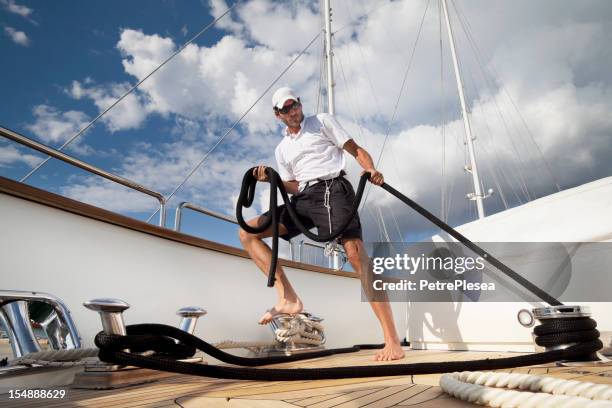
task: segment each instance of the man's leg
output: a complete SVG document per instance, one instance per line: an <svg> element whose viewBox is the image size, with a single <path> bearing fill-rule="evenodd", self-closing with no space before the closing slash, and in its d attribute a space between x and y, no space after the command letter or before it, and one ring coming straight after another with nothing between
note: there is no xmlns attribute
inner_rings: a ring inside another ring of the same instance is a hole
<svg viewBox="0 0 612 408"><path fill-rule="evenodd" d="M281 266L279 264L276 270L274 287L276 288L278 300L276 304L263 315L259 321L260 324L266 324L270 322L275 314L286 313L290 314L299 313L303 310L303 304L290 283ZM272 236L272 226L263 232L258 234L251 234L242 229L239 229L239 238L244 248L262 272L268 277L271 260L271 250L262 239ZM260 216L247 222L251 226L259 226L263 221L263 217ZM279 234L283 235L287 233L287 228L283 225L279 223Z"/></svg>
<svg viewBox="0 0 612 408"><path fill-rule="evenodd" d="M385 341L385 347L376 354L374 359L378 361L386 361L400 359L405 355L400 343L394 323L392 311L388 301L377 302L370 300L370 304L381 325ZM353 268L359 276L362 284L363 290L370 299L372 288L370 284L371 280L370 261L366 251L362 240L358 238L348 238L342 240L345 251L348 259Z"/></svg>

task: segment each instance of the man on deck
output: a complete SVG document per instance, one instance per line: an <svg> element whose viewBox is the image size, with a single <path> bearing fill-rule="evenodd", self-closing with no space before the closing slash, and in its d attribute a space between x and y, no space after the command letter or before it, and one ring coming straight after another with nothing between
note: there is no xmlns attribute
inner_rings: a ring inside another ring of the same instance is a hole
<svg viewBox="0 0 612 408"><path fill-rule="evenodd" d="M329 233L338 228L350 211L355 194L350 182L344 176L345 158L343 150L351 154L365 171L371 174L370 181L378 186L384 183L383 175L377 171L368 152L356 144L332 115L323 113L305 118L299 98L292 89L284 87L277 90L272 97L274 115L286 125L283 139L276 148L275 153L279 174L288 193L293 194L291 201L306 228L316 227L320 232ZM359 276L366 292L370 263L362 239L360 219L357 215L337 241L343 245L349 262ZM385 361L403 358L404 354L398 338L389 302L369 302L381 325L386 345L375 356L375 360ZM275 287L279 301L261 317L259 324L268 324L277 313L295 314L303 311L303 305L280 265L276 269ZM272 227L260 234L251 234L240 228L239 234L242 245L259 268L267 275L271 260L271 250L262 240L272 235ZM277 208L279 215L279 235L287 241L301 233L285 209L285 204ZM263 164L254 170L254 176L260 181L268 181ZM265 213L249 221L248 225L259 226L269 214Z"/></svg>

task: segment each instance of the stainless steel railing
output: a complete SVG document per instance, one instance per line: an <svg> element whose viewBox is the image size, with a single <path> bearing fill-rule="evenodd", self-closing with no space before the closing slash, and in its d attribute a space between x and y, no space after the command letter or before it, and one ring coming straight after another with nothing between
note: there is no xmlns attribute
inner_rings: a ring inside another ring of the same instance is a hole
<svg viewBox="0 0 612 408"><path fill-rule="evenodd" d="M175 211L175 216L174 231L180 232L181 227L182 215L183 209L187 208L206 215L238 225L238 223L236 219L213 211L199 206L195 204L187 202L181 202L177 207Z"/></svg>
<svg viewBox="0 0 612 408"><path fill-rule="evenodd" d="M178 232L181 230L182 214L184 209L188 209L237 225L239 224L235 218L225 215L216 212L189 202L181 202L175 211L175 219L174 230ZM303 248L306 246L316 248L322 251L325 249L325 246L301 240L299 243L298 259L296 259L293 243L289 243L290 256L291 260L303 262L305 261ZM341 248L337 251L334 251L333 255L329 257L328 266L333 269L338 270L342 270L345 263L344 259L346 258L345 253Z"/></svg>
<svg viewBox="0 0 612 408"><path fill-rule="evenodd" d="M232 217L221 214L189 202L181 202L175 211L175 219L174 230L180 233L181 226L183 209L190 209L195 211L233 224L238 225L238 223L236 219ZM289 244L290 256L291 260L295 261L295 255L293 247L293 244L290 240Z"/></svg>
<svg viewBox="0 0 612 408"><path fill-rule="evenodd" d="M6 138L55 158L112 181L132 189L156 198L160 204L160 209L159 226L165 227L166 217L166 199L162 194L147 188L130 180L103 170L68 155L58 150L52 148L28 138L15 132L0 126L0 135Z"/></svg>
<svg viewBox="0 0 612 408"><path fill-rule="evenodd" d="M159 225L164 227L166 222L166 199L162 194L147 188L130 180L103 170L24 136L15 132L0 126L0 135L15 142L33 149L97 175L153 197L159 201L160 205L160 212ZM187 208L200 213L238 225L237 219L213 211L188 202L181 202L176 209L175 214L174 230L180 233L183 208ZM303 245L321 249L326 247L308 242L302 241L299 244L299 261L303 263ZM330 257L330 267L338 270L343 268L343 262L339 262L338 255ZM292 243L289 244L291 260L295 260L295 252Z"/></svg>
<svg viewBox="0 0 612 408"><path fill-rule="evenodd" d="M46 315L38 318L42 319L37 322L47 334L49 342L53 349L70 349L81 348L81 339L69 310L62 300L50 294L39 292L0 290L0 326L4 326L13 350L14 357L17 358L29 353L40 351L40 347L32 330L28 308L28 302L41 302L50 305L50 312Z"/></svg>
<svg viewBox="0 0 612 408"><path fill-rule="evenodd" d="M332 255L328 257L328 267L335 270L342 270L346 262L346 254L344 250L340 248L336 249L338 250L334 250ZM298 253L300 262L305 262L304 255L304 247L310 247L318 249L323 251L327 248L323 245L312 243L303 240L299 242L299 248Z"/></svg>

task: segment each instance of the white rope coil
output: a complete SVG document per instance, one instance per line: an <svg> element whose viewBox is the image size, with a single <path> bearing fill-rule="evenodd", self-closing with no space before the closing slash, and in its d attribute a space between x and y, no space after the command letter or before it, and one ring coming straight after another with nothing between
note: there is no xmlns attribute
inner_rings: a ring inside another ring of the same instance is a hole
<svg viewBox="0 0 612 408"><path fill-rule="evenodd" d="M76 348L78 349L58 350L53 350L30 353L11 361L7 364L11 366L22 365L34 365L34 364L43 366L66 367L88 364L87 358L98 357L99 348Z"/></svg>
<svg viewBox="0 0 612 408"><path fill-rule="evenodd" d="M491 407L510 408L612 408L612 386L572 380L565 380L553 377L514 373L492 372L457 372L443 375L440 381L440 385L444 392L452 396L468 402Z"/></svg>
<svg viewBox="0 0 612 408"><path fill-rule="evenodd" d="M289 321L288 328L280 328L275 330L276 339L280 342L285 343L317 345L321 345L324 339L323 332L324 329L321 323L314 321L303 315L297 315Z"/></svg>

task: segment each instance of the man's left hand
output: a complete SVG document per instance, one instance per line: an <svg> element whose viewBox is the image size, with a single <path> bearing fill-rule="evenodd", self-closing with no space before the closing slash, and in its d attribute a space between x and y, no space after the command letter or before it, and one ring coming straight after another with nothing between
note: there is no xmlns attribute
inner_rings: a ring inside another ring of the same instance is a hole
<svg viewBox="0 0 612 408"><path fill-rule="evenodd" d="M370 169L363 171L365 172L369 172L371 176L370 177L370 182L371 182L376 185L380 186L384 183L384 179L383 174L378 171L374 169Z"/></svg>

